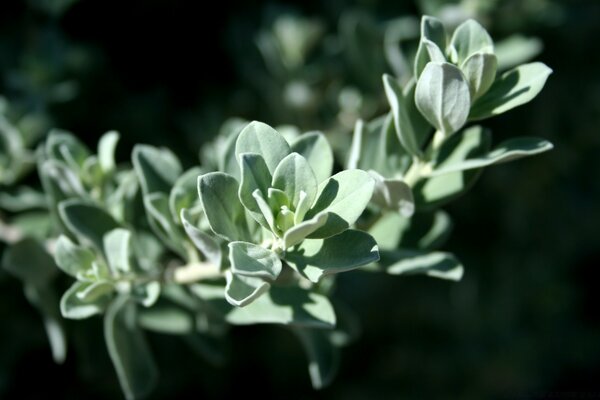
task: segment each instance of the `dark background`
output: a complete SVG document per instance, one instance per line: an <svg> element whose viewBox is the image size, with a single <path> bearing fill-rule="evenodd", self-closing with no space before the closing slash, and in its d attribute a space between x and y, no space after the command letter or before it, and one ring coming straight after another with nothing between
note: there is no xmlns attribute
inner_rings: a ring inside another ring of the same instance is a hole
<svg viewBox="0 0 600 400"><path fill-rule="evenodd" d="M466 399L571 398L577 393L600 399L600 324L597 288L600 272L600 168L597 160L600 155L600 4L596 1L501 1L482 15L493 36L498 39L517 32L542 39L545 48L537 58L555 70L543 91L534 102L485 123L493 130L495 140L522 135L542 136L556 144L554 150L541 156L489 169L471 192L447 207L456 227L446 249L457 254L467 269L460 284L419 277L404 278L358 273L340 277L338 295L357 311L362 323L362 337L344 351L339 375L329 389L312 392L301 347L291 333L280 327L234 328L230 363L218 369L190 353L174 338L150 336L161 372L160 386L152 398L226 398L235 395L296 398L461 398ZM262 67L252 37L284 10L324 20L327 30L334 33L341 11L351 8L365 10L378 22L402 15L419 15L425 8L420 2L350 1L300 1L281 3L258 1L196 2L179 0L79 1L54 17L43 8L44 0L2 2L0 19L0 93L32 110L45 109L57 126L74 132L93 148L102 132L118 129L124 138L118 154L125 161L135 142L170 146L188 166L197 163L199 145L215 135L221 122L230 115L259 120L275 125L287 121L269 108L252 77ZM74 333L69 340L96 343L99 350L94 355L71 352L63 366L53 364L40 318L23 296L20 282L0 271L0 399L74 398L119 398L119 387L105 350L100 320L67 323ZM66 79L77 81L78 93L73 99L49 104L39 99L47 83Z"/></svg>

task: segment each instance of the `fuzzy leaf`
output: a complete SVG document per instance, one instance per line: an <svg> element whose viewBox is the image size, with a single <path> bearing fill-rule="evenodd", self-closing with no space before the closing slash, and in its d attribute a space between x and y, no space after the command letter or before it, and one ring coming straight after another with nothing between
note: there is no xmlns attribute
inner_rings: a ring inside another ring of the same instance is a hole
<svg viewBox="0 0 600 400"><path fill-rule="evenodd" d="M227 284L225 290L225 296L227 301L232 305L242 307L248 305L270 289L270 284L259 278L243 276L239 276L228 272L226 276L227 278Z"/></svg>
<svg viewBox="0 0 600 400"><path fill-rule="evenodd" d="M477 52L490 53L494 52L493 40L485 29L476 21L472 19L469 19L457 27L452 37L450 44L450 57L452 61L459 65L463 63L468 58L473 54Z"/></svg>
<svg viewBox="0 0 600 400"><path fill-rule="evenodd" d="M291 151L298 153L306 159L314 173L318 183L319 183L330 177L333 170L333 165L334 161L333 152L328 141L323 133L314 131L306 133L301 135L292 142L291 147Z"/></svg>
<svg viewBox="0 0 600 400"><path fill-rule="evenodd" d="M404 149L409 153L414 156L421 158L423 155L415 134L410 117L407 112L407 103L412 99L405 99L400 86L396 80L387 74L383 76L383 81L386 95L391 108L397 135Z"/></svg>
<svg viewBox="0 0 600 400"><path fill-rule="evenodd" d="M116 147L120 137L119 133L115 131L111 131L104 134L100 139L98 145L98 158L99 164L103 172L106 173L112 172L115 168L115 159L114 155Z"/></svg>
<svg viewBox="0 0 600 400"><path fill-rule="evenodd" d="M130 248L131 234L127 229L117 228L105 234L103 239L105 252L107 261L110 268L115 274L126 274L132 271L129 259L130 257Z"/></svg>
<svg viewBox="0 0 600 400"><path fill-rule="evenodd" d="M307 198L306 200L311 207L317 194L317 187L318 183L314 173L306 159L297 153L291 153L281 161L275 170L272 180L272 187L282 190L295 207L299 204L300 194L302 192L306 193Z"/></svg>
<svg viewBox="0 0 600 400"><path fill-rule="evenodd" d="M238 160L243 153L255 153L261 155L266 163L271 174L274 173L275 169L281 160L290 153L290 147L283 137L278 132L268 125L257 121L253 121L246 126L240 133L237 139L236 146L236 155Z"/></svg>
<svg viewBox="0 0 600 400"><path fill-rule="evenodd" d="M415 56L414 75L418 78L429 61L431 61L426 45L423 41L427 40L436 45L440 49L445 52L446 46L446 33L444 25L439 19L429 16L423 16L421 20L421 40Z"/></svg>
<svg viewBox="0 0 600 400"><path fill-rule="evenodd" d="M257 189L264 200L268 194L268 189L271 185L272 176L266 163L261 155L253 153L244 153L239 155L239 159L241 170L241 180L238 193L240 202L250 213L254 219L267 229L271 229L270 225L255 197L254 193Z"/></svg>
<svg viewBox="0 0 600 400"><path fill-rule="evenodd" d="M381 252L381 263L386 272L393 275L403 275L424 274L428 276L456 281L461 280L464 270L462 265L452 254L443 252L426 252L403 250L389 252Z"/></svg>
<svg viewBox="0 0 600 400"><path fill-rule="evenodd" d="M90 282L75 282L63 295L60 302L60 308L62 316L69 319L84 319L94 315L103 313L110 299L110 293L107 289L106 285L102 284L99 291L95 293L93 292L97 287L98 283Z"/></svg>
<svg viewBox="0 0 600 400"><path fill-rule="evenodd" d="M460 68L464 74L469 86L472 104L480 97L487 92L493 83L496 77L497 65L496 55L487 53L478 52L473 54L462 64Z"/></svg>
<svg viewBox="0 0 600 400"><path fill-rule="evenodd" d="M175 182L182 172L182 169L178 159L170 150L163 148L158 148L147 145L136 145L133 150L132 155L132 159L133 165L144 192L146 194L157 192L168 193Z"/></svg>
<svg viewBox="0 0 600 400"><path fill-rule="evenodd" d="M231 266L231 271L235 274L242 275L248 277L257 277L270 280L275 280L280 274L282 267L281 259L272 251L261 246L245 242L231 242L228 244L229 250L229 258Z"/></svg>
<svg viewBox="0 0 600 400"><path fill-rule="evenodd" d="M80 274L91 269L95 258L94 253L84 247L76 245L69 239L65 236L61 235L56 242L54 253L54 259L59 268L69 275L76 278Z"/></svg>
<svg viewBox="0 0 600 400"><path fill-rule="evenodd" d="M180 215L183 226L188 236L206 259L208 261L219 268L222 263L222 252L219 243L209 235L192 225L190 218L189 213L186 209L182 209Z"/></svg>

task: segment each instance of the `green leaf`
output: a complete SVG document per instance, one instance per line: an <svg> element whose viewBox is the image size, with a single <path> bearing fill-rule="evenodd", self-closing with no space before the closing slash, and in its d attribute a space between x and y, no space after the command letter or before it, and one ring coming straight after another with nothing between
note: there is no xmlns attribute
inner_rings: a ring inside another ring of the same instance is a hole
<svg viewBox="0 0 600 400"><path fill-rule="evenodd" d="M319 239L306 239L294 250L286 253L284 259L294 265L296 270L313 282L318 282L323 276L355 269L362 265L377 261L379 258L377 245L374 239L367 233L355 230L346 230L340 234L323 240Z"/></svg>
<svg viewBox="0 0 600 400"><path fill-rule="evenodd" d="M235 274L242 275L248 277L256 277L274 281L280 274L282 267L281 259L272 251L261 246L250 243L237 241L228 243L229 251L229 258L231 266L231 271Z"/></svg>
<svg viewBox="0 0 600 400"><path fill-rule="evenodd" d="M169 207L174 221L178 222L179 220L182 208L191 209L199 202L197 188L198 177L203 174L203 170L199 167L193 167L178 178L170 192L169 197Z"/></svg>
<svg viewBox="0 0 600 400"><path fill-rule="evenodd" d="M436 18L429 16L423 16L421 20L421 39L415 56L414 75L418 78L429 61L432 61L429 55L425 41L428 41L433 44L443 51L445 51L447 42L445 27L441 21Z"/></svg>
<svg viewBox="0 0 600 400"><path fill-rule="evenodd" d="M325 226L330 217L336 220L336 216L328 212L321 212L314 217L297 224L286 231L283 238L284 242L283 248L287 249L294 246L316 231ZM342 221L339 229L347 229L348 225L343 221ZM337 225L333 229L337 231L338 230Z"/></svg>
<svg viewBox="0 0 600 400"><path fill-rule="evenodd" d="M155 193L145 194L143 198L144 204L146 211L147 220L153 231L169 248L185 258L187 255L183 242L183 233L179 225L177 225L173 217L169 208L169 198L164 192L153 192Z"/></svg>
<svg viewBox="0 0 600 400"><path fill-rule="evenodd" d="M271 229L269 222L254 195L257 189L264 200L268 194L268 189L271 185L272 176L262 156L254 153L245 153L239 155L239 159L242 179L239 188L239 200L244 207L248 210L254 219L267 229Z"/></svg>
<svg viewBox="0 0 600 400"><path fill-rule="evenodd" d="M61 235L56 242L54 253L54 259L59 268L69 275L76 278L81 274L92 269L92 265L95 260L95 256L93 252L81 246L75 245L70 239L63 235Z"/></svg>
<svg viewBox="0 0 600 400"><path fill-rule="evenodd" d="M98 145L98 157L99 163L101 168L104 173L108 173L114 171L115 167L115 158L114 156L116 147L120 137L119 133L115 131L111 131L104 134L100 139Z"/></svg>
<svg viewBox="0 0 600 400"><path fill-rule="evenodd" d="M248 305L270 289L270 284L260 278L244 276L240 276L229 272L226 274L227 282L225 290L225 296L227 301L232 305L242 307Z"/></svg>
<svg viewBox="0 0 600 400"><path fill-rule="evenodd" d="M464 74L469 85L471 100L473 103L480 97L487 92L493 83L496 77L497 65L497 60L495 55L493 54L477 52L473 54L462 64L460 68Z"/></svg>
<svg viewBox="0 0 600 400"><path fill-rule="evenodd" d="M142 330L138 327L137 322L136 308L133 302L125 295L121 295L114 300L108 308L104 318L104 332L107 348L117 374L122 389L127 399L134 399L143 397L152 391L157 382L158 376L157 368Z"/></svg>
<svg viewBox="0 0 600 400"><path fill-rule="evenodd" d="M319 183L330 177L333 170L334 159L332 150L328 140L322 132L308 132L303 134L294 140L291 144L291 151L299 154L305 158L313 171L318 183Z"/></svg>
<svg viewBox="0 0 600 400"><path fill-rule="evenodd" d="M495 149L483 156L462 160L452 164L446 162L444 167L437 168L434 164L433 171L429 176L438 176L447 174L453 172L485 167L494 164L498 164L541 153L552 149L553 145L549 142L542 139L531 137L519 137L504 141L498 145Z"/></svg>
<svg viewBox="0 0 600 400"><path fill-rule="evenodd" d="M106 255L106 259L111 270L116 275L130 273L132 269L130 263L130 248L131 234L128 230L121 228L117 228L105 234L103 238L104 246L104 250Z"/></svg>
<svg viewBox="0 0 600 400"><path fill-rule="evenodd" d="M372 202L383 209L393 210L406 217L410 217L414 212L414 201L411 189L402 179L386 179L374 171L369 171L370 175L375 179L375 184L373 196L371 200Z"/></svg>
<svg viewBox="0 0 600 400"><path fill-rule="evenodd" d="M460 70L451 64L431 62L426 66L417 83L415 95L416 106L426 119L438 130L443 132L446 137L459 130L465 123L469 114L470 104L469 86Z"/></svg>
<svg viewBox="0 0 600 400"><path fill-rule="evenodd" d="M80 241L89 243L95 246L102 253L104 249L103 238L105 234L114 229L119 227L119 224L115 221L111 215L101 208L77 199L73 199L64 201L59 204L59 212L62 220L71 233L73 233Z"/></svg>
<svg viewBox="0 0 600 400"><path fill-rule="evenodd" d="M246 126L240 133L236 143L236 155L238 160L243 153L255 153L262 156L271 174L273 174L277 166L282 159L290 153L290 147L283 137L278 132L268 125L257 121L253 121Z"/></svg>
<svg viewBox="0 0 600 400"><path fill-rule="evenodd" d="M27 186L19 186L21 187L3 188L0 194L0 209L1 209L13 212L21 212L33 209L47 209L47 203L45 194Z"/></svg>
<svg viewBox="0 0 600 400"><path fill-rule="evenodd" d="M428 252L404 250L389 252L381 252L381 259L380 263L385 271L392 275L404 275L423 274L432 277L456 281L461 280L464 270L462 265L452 254L443 252Z"/></svg>
<svg viewBox="0 0 600 400"><path fill-rule="evenodd" d="M239 185L235 178L223 173L218 172L214 172L200 176L198 182L198 188L200 197L209 225L214 233L228 241L244 240L248 240L250 237L246 220L245 210L238 198L238 189Z"/></svg>
<svg viewBox="0 0 600 400"><path fill-rule="evenodd" d="M5 249L2 258L2 264L3 268L24 282L32 286L41 287L49 284L56 274L56 267L54 261L43 246L37 240L30 238L24 238Z"/></svg>
<svg viewBox="0 0 600 400"><path fill-rule="evenodd" d="M472 19L469 19L457 27L451 39L449 53L452 61L459 65L463 63L468 58L473 54L477 52L490 53L494 53L494 49L493 40L485 29L476 21Z"/></svg>
<svg viewBox="0 0 600 400"><path fill-rule="evenodd" d="M374 180L367 172L360 170L346 170L336 174L320 184L316 202L312 209L307 213L306 218L312 218L322 211L326 211L334 214L342 219L349 225L353 225L364 210L372 196L374 187Z"/></svg>
<svg viewBox="0 0 600 400"><path fill-rule="evenodd" d="M161 291L161 284L157 281L152 281L140 284L134 286L131 292L131 295L134 300L145 307L150 307L154 305L158 299L160 295Z"/></svg>
<svg viewBox="0 0 600 400"><path fill-rule="evenodd" d="M386 74L382 76L386 95L391 108L397 135L404 149L412 155L417 157L422 158L423 154L421 150L414 131L410 117L407 112L407 104L411 99L406 100L403 95L401 87L396 80Z"/></svg>
<svg viewBox="0 0 600 400"><path fill-rule="evenodd" d="M327 331L316 329L303 329L297 328L293 330L300 340L304 348L308 358L309 363L308 365L311 382L314 389L322 389L330 384L333 380L338 370L340 358L339 349L331 343L330 335Z"/></svg>
<svg viewBox="0 0 600 400"><path fill-rule="evenodd" d="M62 316L69 319L84 319L94 315L103 313L111 298L111 294L107 289L107 285L101 282L99 288L97 282L75 282L63 295L60 301L60 308ZM94 289L98 288L98 295L95 296Z"/></svg>
<svg viewBox="0 0 600 400"><path fill-rule="evenodd" d="M537 62L522 65L504 73L496 80L487 92L474 103L469 118L471 120L478 120L501 114L507 111L530 101L542 90L548 77L553 71L544 64Z"/></svg>
<svg viewBox="0 0 600 400"><path fill-rule="evenodd" d="M132 157L132 161L137 175L142 187L143 192L147 194L156 192L169 193L173 185L182 172L182 169L178 159L170 150L163 148L158 148L147 145L136 145L133 150Z"/></svg>
<svg viewBox="0 0 600 400"><path fill-rule="evenodd" d="M301 192L306 194L306 200L310 207L313 203L317 195L318 183L315 175L306 159L297 153L291 153L282 160L277 167L274 172L272 180L272 187L282 190L295 208L299 203Z"/></svg>
<svg viewBox="0 0 600 400"><path fill-rule="evenodd" d="M535 57L542 51L543 45L542 41L540 39L533 37L525 37L519 34L515 34L495 44L494 52L498 60L498 70L502 71L519 65L528 61Z"/></svg>
<svg viewBox="0 0 600 400"><path fill-rule="evenodd" d="M189 334L195 331L195 317L189 311L175 305L159 304L149 309L141 309L138 314L138 324L145 329L160 333L167 334L178 335Z"/></svg>
<svg viewBox="0 0 600 400"><path fill-rule="evenodd" d="M222 252L219 243L209 235L192 225L188 210L182 208L180 215L183 226L188 236L205 258L209 262L218 267L221 267L222 261Z"/></svg>

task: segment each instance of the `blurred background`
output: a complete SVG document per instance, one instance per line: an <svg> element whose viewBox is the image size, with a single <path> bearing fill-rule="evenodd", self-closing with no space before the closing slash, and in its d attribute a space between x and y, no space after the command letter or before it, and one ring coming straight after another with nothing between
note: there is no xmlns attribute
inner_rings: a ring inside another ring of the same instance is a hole
<svg viewBox="0 0 600 400"><path fill-rule="evenodd" d="M229 117L262 120L272 125L291 124L303 130L322 129L344 142L358 116L368 119L387 111L381 78L383 72L399 75L404 67L396 52L398 38L417 34L420 14L436 15L452 27L469 17L477 18L498 41L507 38L521 43L517 48L554 69L543 92L531 103L486 122L497 141L520 135L540 136L553 142L556 149L540 156L489 169L468 194L446 207L456 226L446 249L457 254L467 268L463 280L457 284L423 277L396 277L358 272L341 276L337 294L356 311L361 323L361 338L344 351L339 376L329 388L317 393L311 389L303 353L293 334L282 328L265 326L233 329L229 362L221 367L211 366L170 337L149 336L161 371L160 386L151 398L224 398L239 394L275 398L456 398L467 399L600 398L600 318L597 285L600 274L600 128L600 2L593 0L437 0L405 1L363 0L232 1L207 3L178 0L81 1L75 0L17 0L3 3L0 18L0 110L17 118L33 147L52 126L72 131L94 149L101 134L114 128L123 134L117 158L127 162L134 143L170 146L188 166L198 163L200 145L214 138ZM120 390L105 349L100 318L85 322L67 321L70 341L96 343L97 352L70 352L64 365L54 365L39 313L26 301L20 282L0 269L0 399L80 399L120 398ZM571 397L576 391L593 397ZM26 179L36 183L35 173Z"/></svg>

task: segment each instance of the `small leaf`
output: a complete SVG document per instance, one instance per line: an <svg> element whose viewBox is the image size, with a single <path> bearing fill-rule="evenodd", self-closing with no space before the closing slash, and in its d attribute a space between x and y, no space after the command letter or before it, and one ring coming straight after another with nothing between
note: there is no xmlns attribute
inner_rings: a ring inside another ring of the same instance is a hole
<svg viewBox="0 0 600 400"><path fill-rule="evenodd" d="M161 286L159 282L155 281L150 281L150 282L139 284L133 287L131 294L132 298L140 304L147 308L153 306L159 298L161 291Z"/></svg>
<svg viewBox="0 0 600 400"><path fill-rule="evenodd" d="M462 265L452 254L443 252L427 252L402 250L391 252L381 252L381 263L386 272L393 275L402 275L423 274L432 277L456 281L461 280L464 270Z"/></svg>
<svg viewBox="0 0 600 400"><path fill-rule="evenodd" d="M330 337L327 331L316 329L303 329L297 328L293 330L300 340L306 352L309 362L309 373L312 385L314 389L321 389L329 385L333 380L338 370L340 357L339 349L331 343Z"/></svg>
<svg viewBox="0 0 600 400"><path fill-rule="evenodd" d="M127 229L117 228L105 234L103 238L104 248L106 259L111 270L115 275L131 273L130 256L130 248L131 234Z"/></svg>
<svg viewBox="0 0 600 400"><path fill-rule="evenodd" d="M253 153L244 153L239 155L239 159L241 170L241 180L238 193L240 202L250 213L254 219L267 229L271 228L261 208L254 195L254 191L258 190L261 195L263 200L267 197L268 189L271 185L272 176L265 161L261 155Z"/></svg>
<svg viewBox="0 0 600 400"><path fill-rule="evenodd" d="M120 136L118 132L114 131L111 131L104 134L100 139L98 145L98 157L99 163L101 168L104 173L108 173L112 172L115 168L115 157L114 157L116 146L119 140Z"/></svg>
<svg viewBox="0 0 600 400"><path fill-rule="evenodd" d="M516 34L508 37L500 42L496 43L494 52L498 60L498 70L502 71L519 65L532 59L540 53L543 48L543 44L540 39L533 37L526 37Z"/></svg>
<svg viewBox="0 0 600 400"><path fill-rule="evenodd" d="M346 230L340 234L323 240L319 239L305 239L295 250L285 253L285 260L293 264L296 270L313 282L317 282L325 275L351 270L378 260L379 258L377 245L374 239L365 232L354 230Z"/></svg>
<svg viewBox="0 0 600 400"><path fill-rule="evenodd" d="M261 246L250 243L237 241L228 243L229 251L229 258L231 266L231 271L235 274L242 275L246 277L256 277L271 280L275 280L280 274L282 267L281 259L272 251Z"/></svg>
<svg viewBox="0 0 600 400"><path fill-rule="evenodd" d="M332 150L328 140L323 133L314 131L302 134L291 143L291 151L299 154L305 158L313 171L318 183L319 183L330 177L333 170L334 159Z"/></svg>
<svg viewBox="0 0 600 400"><path fill-rule="evenodd" d="M145 329L160 333L167 334L178 335L189 334L195 331L195 318L193 314L183 308L173 305L164 305L160 304L148 309L141 309L138 314L138 324Z"/></svg>
<svg viewBox="0 0 600 400"><path fill-rule="evenodd" d="M69 275L76 278L78 275L90 270L95 259L95 254L81 246L76 245L69 239L65 236L61 235L56 242L54 253L54 259L59 268Z"/></svg>
<svg viewBox="0 0 600 400"><path fill-rule="evenodd" d="M169 207L174 221L178 221L180 216L181 210L185 208L190 209L194 208L199 202L197 188L198 177L204 173L202 169L198 167L195 167L188 170L180 176L174 184L169 195Z"/></svg>
<svg viewBox="0 0 600 400"><path fill-rule="evenodd" d="M465 123L469 114L470 106L470 100L469 87L460 70L451 64L430 62L425 68L417 83L415 95L416 106L426 119L438 130L443 132L446 137L459 130Z"/></svg>
<svg viewBox="0 0 600 400"><path fill-rule="evenodd" d="M278 132L268 125L257 121L253 121L242 130L237 139L236 146L236 154L239 161L240 154L247 153L255 153L261 155L266 163L271 174L274 173L275 169L281 160L290 153L290 147L283 137Z"/></svg>
<svg viewBox="0 0 600 400"><path fill-rule="evenodd" d="M132 155L132 162L137 175L142 187L143 192L146 194L157 192L168 193L175 182L182 172L182 169L178 159L170 150L163 148L159 148L147 145L136 145L133 150Z"/></svg>
<svg viewBox="0 0 600 400"><path fill-rule="evenodd" d="M496 77L497 65L497 60L495 55L493 54L477 52L473 54L462 64L460 68L464 74L469 85L471 100L473 103L481 96L487 92L493 83Z"/></svg>
<svg viewBox="0 0 600 400"><path fill-rule="evenodd" d="M370 175L375 179L375 187L371 201L375 204L384 209L388 209L396 211L406 217L410 217L414 212L414 201L411 188L401 179L386 179L374 171L369 171Z"/></svg>
<svg viewBox="0 0 600 400"><path fill-rule="evenodd" d="M474 103L469 118L471 120L478 120L501 114L507 111L530 101L542 90L548 77L553 71L542 63L536 62L522 65L504 73L496 80L487 92Z"/></svg>
<svg viewBox="0 0 600 400"><path fill-rule="evenodd" d="M190 223L190 218L188 210L182 208L180 215L183 226L188 236L206 259L210 263L218 267L220 267L222 263L222 252L219 243L209 235L203 232Z"/></svg>
<svg viewBox="0 0 600 400"><path fill-rule="evenodd" d="M245 210L238 198L238 189L239 185L235 178L223 173L217 172L213 172L201 176L198 180L198 186L200 198L210 226L213 232L228 241L243 240L247 240L250 236L246 221Z"/></svg>
<svg viewBox="0 0 600 400"><path fill-rule="evenodd" d="M106 291L102 290L100 295L96 297L92 295L89 300L85 298L86 292L94 289L96 284L92 282L75 282L63 295L60 302L60 308L62 316L69 319L84 319L94 315L103 313L111 297Z"/></svg>
<svg viewBox="0 0 600 400"><path fill-rule="evenodd" d="M452 37L450 44L450 57L452 61L459 65L463 63L468 58L473 54L477 52L490 53L494 52L493 40L485 29L476 21L472 19L469 19L457 27Z"/></svg>
<svg viewBox="0 0 600 400"><path fill-rule="evenodd" d="M411 120L407 112L407 107L406 105L410 99L405 99L401 88L396 80L387 74L383 76L383 81L387 98L391 108L397 135L404 149L414 156L422 158L423 155L416 137Z"/></svg>
<svg viewBox="0 0 600 400"><path fill-rule="evenodd" d="M327 223L328 219L332 214L325 212L321 212L311 219L302 222L287 230L284 235L284 244L283 248L287 249L298 244L308 236L312 234ZM347 225L342 229L347 229Z"/></svg>
<svg viewBox="0 0 600 400"><path fill-rule="evenodd" d="M495 149L483 156L475 158L470 158L451 164L445 163L445 167L436 168L434 165L434 169L430 176L439 176L453 172L486 167L494 164L498 164L541 153L552 149L553 145L549 142L542 139L531 137L519 137L504 141L498 145Z"/></svg>
<svg viewBox="0 0 600 400"><path fill-rule="evenodd" d="M127 399L134 399L143 397L152 391L157 382L158 376L157 368L142 330L137 325L137 318L135 304L125 295L121 295L114 300L108 308L104 318L104 332L107 348L117 374L122 389Z"/></svg>
<svg viewBox="0 0 600 400"><path fill-rule="evenodd" d="M423 41L427 40L436 45L440 49L445 52L446 46L446 33L444 25L439 19L429 16L423 16L421 20L421 39L415 57L414 74L416 78L418 78L428 62L432 61L429 56L426 45Z"/></svg>
<svg viewBox="0 0 600 400"><path fill-rule="evenodd" d="M225 296L227 301L232 305L242 307L248 305L270 289L270 284L259 278L243 276L239 276L229 272L226 274L227 282L225 290Z"/></svg>
<svg viewBox="0 0 600 400"><path fill-rule="evenodd" d="M282 160L277 167L274 172L272 180L272 187L282 190L295 208L299 203L301 191L306 194L306 200L310 207L314 202L317 192L317 187L318 183L314 173L306 159L297 153L291 153Z"/></svg>
<svg viewBox="0 0 600 400"><path fill-rule="evenodd" d="M56 274L56 267L52 258L41 244L36 239L28 238L24 238L5 249L2 255L2 264L3 268L24 282L32 286L41 287L47 285L53 279Z"/></svg>

